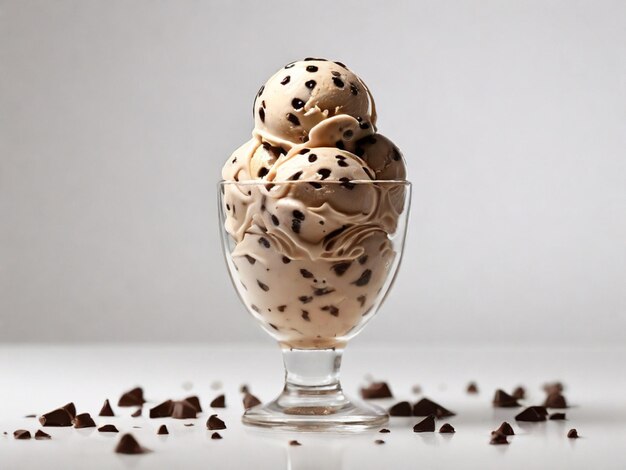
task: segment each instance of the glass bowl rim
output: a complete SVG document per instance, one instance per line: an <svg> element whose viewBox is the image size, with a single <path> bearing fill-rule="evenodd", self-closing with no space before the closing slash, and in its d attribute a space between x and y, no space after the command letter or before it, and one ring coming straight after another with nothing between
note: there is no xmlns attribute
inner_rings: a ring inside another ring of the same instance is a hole
<svg viewBox="0 0 626 470"><path fill-rule="evenodd" d="M413 184L408 180L361 180L357 179L346 181L328 180L300 179L298 180L292 180L273 181L265 180L246 180L242 181L230 180L219 180L217 185L235 185L258 186L275 185L298 184L316 183L321 184L334 184L341 185L346 183L355 184L378 184L380 183L410 186Z"/></svg>

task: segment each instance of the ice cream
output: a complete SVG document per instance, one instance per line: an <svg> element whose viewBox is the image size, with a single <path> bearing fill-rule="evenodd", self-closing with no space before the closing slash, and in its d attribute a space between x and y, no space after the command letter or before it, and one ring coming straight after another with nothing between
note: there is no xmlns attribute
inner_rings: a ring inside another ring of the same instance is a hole
<svg viewBox="0 0 626 470"><path fill-rule="evenodd" d="M253 313L282 344L295 348L340 347L364 322L381 301L381 293L397 255L391 237L397 229L399 215L405 208L405 186L406 168L402 153L389 139L377 133L374 101L365 83L342 63L310 58L288 64L271 77L258 91L254 104L255 125L251 139L236 150L223 167L223 210L226 230L231 239L230 259L236 272L234 281L242 298Z"/></svg>

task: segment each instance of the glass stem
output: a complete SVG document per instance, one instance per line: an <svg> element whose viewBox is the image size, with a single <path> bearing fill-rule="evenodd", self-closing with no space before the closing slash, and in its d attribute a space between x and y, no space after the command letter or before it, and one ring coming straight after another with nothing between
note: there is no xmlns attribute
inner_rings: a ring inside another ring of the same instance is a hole
<svg viewBox="0 0 626 470"><path fill-rule="evenodd" d="M343 349L307 350L283 348L283 358L285 369L285 384L284 393L288 394L311 395L320 395L341 393L341 387L339 377Z"/></svg>

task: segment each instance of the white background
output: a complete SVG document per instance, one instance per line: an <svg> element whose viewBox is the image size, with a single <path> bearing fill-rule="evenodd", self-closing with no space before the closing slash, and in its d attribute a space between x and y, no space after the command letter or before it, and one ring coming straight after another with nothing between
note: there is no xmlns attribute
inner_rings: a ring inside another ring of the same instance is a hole
<svg viewBox="0 0 626 470"><path fill-rule="evenodd" d="M558 341L566 344L623 341L626 327L626 1L308 1L14 1L0 0L0 341L85 341L96 340L223 341L264 339L264 334L246 315L230 285L221 256L215 207L215 187L223 161L249 136L252 127L251 106L258 87L281 65L309 55L343 61L365 79L378 101L380 131L395 140L405 154L414 186L414 206L405 260L396 286L379 316L358 340L424 343L492 342L519 343Z"/></svg>

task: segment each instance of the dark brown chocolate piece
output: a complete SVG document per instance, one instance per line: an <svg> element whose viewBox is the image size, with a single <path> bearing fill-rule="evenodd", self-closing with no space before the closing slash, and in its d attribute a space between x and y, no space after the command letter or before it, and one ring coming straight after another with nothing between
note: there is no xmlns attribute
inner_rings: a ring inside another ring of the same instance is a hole
<svg viewBox="0 0 626 470"><path fill-rule="evenodd" d="M106 424L97 429L100 432L106 432L117 433L119 432L115 425L110 424Z"/></svg>
<svg viewBox="0 0 626 470"><path fill-rule="evenodd" d="M224 422L215 414L214 414L209 417L207 422L206 425L208 430L221 430L226 429L226 426Z"/></svg>
<svg viewBox="0 0 626 470"><path fill-rule="evenodd" d="M35 437L36 440L46 440L51 439L51 436L47 433L41 430L37 430L34 437Z"/></svg>
<svg viewBox="0 0 626 470"><path fill-rule="evenodd" d="M162 424L158 429L157 434L160 435L168 435L169 433L169 432L165 424Z"/></svg>
<svg viewBox="0 0 626 470"><path fill-rule="evenodd" d="M556 391L549 394L546 398L544 405L547 408L567 408L567 403L565 398L560 392Z"/></svg>
<svg viewBox="0 0 626 470"><path fill-rule="evenodd" d="M508 440L506 435L497 431L493 431L495 432L492 432L491 437L490 444L495 445L509 444Z"/></svg>
<svg viewBox="0 0 626 470"><path fill-rule="evenodd" d="M145 402L143 395L143 390L141 387L137 387L124 393L120 398L118 402L118 406L125 407L142 406Z"/></svg>
<svg viewBox="0 0 626 470"><path fill-rule="evenodd" d="M512 396L500 389L497 389L494 395L493 402L493 407L517 407L522 406L518 402L516 398Z"/></svg>
<svg viewBox="0 0 626 470"><path fill-rule="evenodd" d="M411 391L415 394L421 394L422 392L421 386L416 384L412 386Z"/></svg>
<svg viewBox="0 0 626 470"><path fill-rule="evenodd" d="M29 415L25 415L24 418L35 418L37 417L36 414L27 414Z"/></svg>
<svg viewBox="0 0 626 470"><path fill-rule="evenodd" d="M69 402L71 403L68 403L62 407L65 411L66 410L73 420L76 416L76 408L73 402Z"/></svg>
<svg viewBox="0 0 626 470"><path fill-rule="evenodd" d="M386 428L384 428L380 430L379 433L390 433L390 430Z"/></svg>
<svg viewBox="0 0 626 470"><path fill-rule="evenodd" d="M579 438L579 436L577 431L575 428L568 430L567 437L570 438Z"/></svg>
<svg viewBox="0 0 626 470"><path fill-rule="evenodd" d="M513 392L512 396L516 399L518 400L525 399L526 393L524 387L521 386L517 386Z"/></svg>
<svg viewBox="0 0 626 470"><path fill-rule="evenodd" d="M246 393L243 398L243 403L244 409L248 410L249 409L253 407L261 404L261 401L255 396L249 393Z"/></svg>
<svg viewBox="0 0 626 470"><path fill-rule="evenodd" d="M110 400L106 399L100 411L98 416L102 416L109 417L115 416L109 401Z"/></svg>
<svg viewBox="0 0 626 470"><path fill-rule="evenodd" d="M497 430L492 432L492 433L496 433L498 432L505 435L506 436L511 435L515 435L515 433L511 425L507 422L503 422Z"/></svg>
<svg viewBox="0 0 626 470"><path fill-rule="evenodd" d="M38 419L42 426L61 427L67 427L72 426L72 418L68 412L68 411L63 408L59 408L43 415Z"/></svg>
<svg viewBox="0 0 626 470"><path fill-rule="evenodd" d="M20 440L24 440L31 439L31 435L29 431L20 429L21 430L15 430L13 434L15 439Z"/></svg>
<svg viewBox="0 0 626 470"><path fill-rule="evenodd" d="M226 407L225 402L225 395L222 394L213 399L210 404L210 407L215 408L224 408Z"/></svg>
<svg viewBox="0 0 626 470"><path fill-rule="evenodd" d="M195 408L198 413L199 411L199 413L203 411L198 396L190 396L184 399L184 401L188 402L191 406Z"/></svg>
<svg viewBox="0 0 626 470"><path fill-rule="evenodd" d="M94 421L91 417L89 413L82 413L77 415L72 421L75 429L86 428L95 427L96 425Z"/></svg>
<svg viewBox="0 0 626 470"><path fill-rule="evenodd" d="M303 445L296 440L290 440L289 443L290 446L299 446Z"/></svg>
<svg viewBox="0 0 626 470"><path fill-rule="evenodd" d="M173 404L172 400L166 400L166 401L150 409L149 414L150 418L154 418L171 417L173 409Z"/></svg>
<svg viewBox="0 0 626 470"><path fill-rule="evenodd" d="M380 445L385 444L385 441L381 439L374 440L375 444Z"/></svg>
<svg viewBox="0 0 626 470"><path fill-rule="evenodd" d="M478 392L478 388L476 383L475 382L471 382L467 385L466 392L469 394L477 394Z"/></svg>
<svg viewBox="0 0 626 470"><path fill-rule="evenodd" d="M128 454L142 454L149 451L147 449L142 447L131 434L123 434L115 449L115 453Z"/></svg>
<svg viewBox="0 0 626 470"><path fill-rule="evenodd" d="M453 426L448 423L446 423L442 425L439 430L439 433L454 433L456 432Z"/></svg>
<svg viewBox="0 0 626 470"><path fill-rule="evenodd" d="M419 433L422 432L435 432L435 415L430 415L425 418L413 427L413 432Z"/></svg>
<svg viewBox="0 0 626 470"><path fill-rule="evenodd" d="M547 393L545 394L550 394L554 392L557 392L562 393L564 390L564 385L560 382L556 381L556 382L547 383L543 385L543 390Z"/></svg>
<svg viewBox="0 0 626 470"><path fill-rule="evenodd" d="M362 398L367 399L389 398L393 397L391 390L386 382L373 382L369 386L361 388L360 390Z"/></svg>
<svg viewBox="0 0 626 470"><path fill-rule="evenodd" d="M131 417L141 417L142 415L142 408L140 407L131 414Z"/></svg>
<svg viewBox="0 0 626 470"><path fill-rule="evenodd" d="M392 406L389 410L389 416L412 416L412 408L411 404L407 401L402 401Z"/></svg>
<svg viewBox="0 0 626 470"><path fill-rule="evenodd" d="M424 416L433 415L439 419L446 417L454 416L455 413L447 409L435 402L427 398L423 398L413 405L413 416Z"/></svg>
<svg viewBox="0 0 626 470"><path fill-rule="evenodd" d="M211 439L222 439L222 437L218 432L214 432L213 434L212 432Z"/></svg>
<svg viewBox="0 0 626 470"><path fill-rule="evenodd" d="M535 422L546 421L546 415L541 412L540 407L529 407L522 411L522 412L515 416L515 419L519 421L530 422Z"/></svg>
<svg viewBox="0 0 626 470"><path fill-rule="evenodd" d="M552 413L554 414L550 414L548 419L551 420L566 420L566 416L565 413Z"/></svg>
<svg viewBox="0 0 626 470"><path fill-rule="evenodd" d="M197 412L196 408L189 403L185 400L180 401L174 401L173 406L171 417L175 419L191 419L196 418Z"/></svg>
<svg viewBox="0 0 626 470"><path fill-rule="evenodd" d="M242 384L239 389L240 393L245 393L243 394L250 393L250 392L249 388L247 384Z"/></svg>

